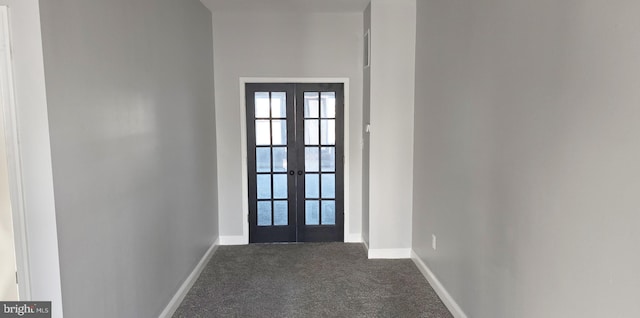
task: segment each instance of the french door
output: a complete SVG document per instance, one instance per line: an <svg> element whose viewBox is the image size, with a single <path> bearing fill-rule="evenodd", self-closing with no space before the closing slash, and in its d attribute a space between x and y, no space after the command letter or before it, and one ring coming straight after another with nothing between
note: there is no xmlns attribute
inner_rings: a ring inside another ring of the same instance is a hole
<svg viewBox="0 0 640 318"><path fill-rule="evenodd" d="M246 83L247 128L250 242L300 242L343 241L344 203L343 183L344 175L343 161L344 91L343 84Z"/></svg>

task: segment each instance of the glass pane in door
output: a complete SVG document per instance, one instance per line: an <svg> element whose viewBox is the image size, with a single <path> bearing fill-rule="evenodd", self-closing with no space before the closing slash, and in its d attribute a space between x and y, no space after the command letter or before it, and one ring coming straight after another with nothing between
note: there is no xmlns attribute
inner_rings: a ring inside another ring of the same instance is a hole
<svg viewBox="0 0 640 318"><path fill-rule="evenodd" d="M286 105L286 92L271 92L271 117L276 118L287 118Z"/></svg>
<svg viewBox="0 0 640 318"><path fill-rule="evenodd" d="M270 148L266 147L259 147L261 148L256 148L256 171L259 172L269 172L271 168L271 153Z"/></svg>
<svg viewBox="0 0 640 318"><path fill-rule="evenodd" d="M269 174L261 174L257 175L257 198L260 199L270 199L271 197L271 175Z"/></svg>
<svg viewBox="0 0 640 318"><path fill-rule="evenodd" d="M305 224L308 225L318 225L319 223L319 201L315 200L306 200L305 207Z"/></svg>
<svg viewBox="0 0 640 318"><path fill-rule="evenodd" d="M270 125L270 121L268 120L256 120L255 122L256 138L256 145L270 145L271 143Z"/></svg>
<svg viewBox="0 0 640 318"><path fill-rule="evenodd" d="M315 119L311 119L313 120L305 120L304 129L304 136L305 144L308 145L318 145L319 143L319 137L320 133L319 128L319 120Z"/></svg>
<svg viewBox="0 0 640 318"><path fill-rule="evenodd" d="M335 165L336 158L335 147L324 147L320 148L320 154L321 168L323 172L334 172L336 164Z"/></svg>
<svg viewBox="0 0 640 318"><path fill-rule="evenodd" d="M321 195L322 198L335 199L335 174L322 174L321 182L322 186L322 191L321 189L322 197Z"/></svg>
<svg viewBox="0 0 640 318"><path fill-rule="evenodd" d="M322 218L321 223L324 225L335 225L335 201L331 200L323 200L322 203L322 211L321 209Z"/></svg>
<svg viewBox="0 0 640 318"><path fill-rule="evenodd" d="M270 116L270 107L269 92L256 92L255 95L255 117L258 118L269 118Z"/></svg>
<svg viewBox="0 0 640 318"><path fill-rule="evenodd" d="M324 118L335 118L336 110L336 99L335 92L322 92L321 95L321 117Z"/></svg>
<svg viewBox="0 0 640 318"><path fill-rule="evenodd" d="M280 201L279 199L279 201L275 201L273 202L274 208L274 225L279 226L288 225L288 201L284 200Z"/></svg>
<svg viewBox="0 0 640 318"><path fill-rule="evenodd" d="M288 179L287 174L274 174L273 177L273 198L276 199L286 199L288 195L288 191L287 186Z"/></svg>
<svg viewBox="0 0 640 318"><path fill-rule="evenodd" d="M287 148L285 147L274 147L272 148L273 154L273 171L276 172L286 172L287 170Z"/></svg>
<svg viewBox="0 0 640 318"><path fill-rule="evenodd" d="M320 186L319 181L319 175L317 174L306 174L305 179L305 197L308 198L319 198L319 190Z"/></svg>
<svg viewBox="0 0 640 318"><path fill-rule="evenodd" d="M318 148L316 147L306 147L305 150L305 171L310 172L315 172L319 171L319 155Z"/></svg>
<svg viewBox="0 0 640 318"><path fill-rule="evenodd" d="M270 226L272 222L271 221L271 202L267 201L259 201L257 204L258 223L257 221L258 226Z"/></svg>
<svg viewBox="0 0 640 318"><path fill-rule="evenodd" d="M272 120L272 144L275 145L286 145L287 143L287 126L286 128L287 123L286 120Z"/></svg>
<svg viewBox="0 0 640 318"><path fill-rule="evenodd" d="M318 118L319 116L319 108L318 93L316 92L305 92L304 95L304 117L307 118Z"/></svg>
<svg viewBox="0 0 640 318"><path fill-rule="evenodd" d="M331 119L332 120L321 120L320 124L321 130L320 135L321 133L321 144L324 145L335 145L335 120Z"/></svg>

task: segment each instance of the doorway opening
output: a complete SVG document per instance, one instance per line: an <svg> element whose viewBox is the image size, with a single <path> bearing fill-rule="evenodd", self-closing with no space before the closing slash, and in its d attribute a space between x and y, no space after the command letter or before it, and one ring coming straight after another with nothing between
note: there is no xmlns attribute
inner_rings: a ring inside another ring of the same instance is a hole
<svg viewBox="0 0 640 318"><path fill-rule="evenodd" d="M249 218L249 243L344 241L344 85L340 83L247 83L245 87L247 131L247 155Z"/></svg>

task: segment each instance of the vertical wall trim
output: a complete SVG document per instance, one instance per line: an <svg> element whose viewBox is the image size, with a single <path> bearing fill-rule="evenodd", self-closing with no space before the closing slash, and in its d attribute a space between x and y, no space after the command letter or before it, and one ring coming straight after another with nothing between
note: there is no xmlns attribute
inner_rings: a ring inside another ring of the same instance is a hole
<svg viewBox="0 0 640 318"><path fill-rule="evenodd" d="M14 245L17 273L19 300L31 299L31 294L29 269L29 260L27 246L27 236L24 209L24 198L22 182L22 171L18 138L17 113L13 80L13 72L10 27L8 9L6 5L0 5L0 44L1 54L0 67L2 79L0 79L0 97L2 101L2 111L4 115L4 128L8 178L13 225Z"/></svg>
<svg viewBox="0 0 640 318"><path fill-rule="evenodd" d="M9 32L11 36L16 118L16 127L20 158L25 231L24 238L28 260L28 267L24 269L28 274L29 292L24 295L21 290L20 296L26 300L45 300L52 301L52 318L63 318L58 239L53 188L53 180L44 66L40 13L40 2L36 0L0 0L0 4L8 7Z"/></svg>

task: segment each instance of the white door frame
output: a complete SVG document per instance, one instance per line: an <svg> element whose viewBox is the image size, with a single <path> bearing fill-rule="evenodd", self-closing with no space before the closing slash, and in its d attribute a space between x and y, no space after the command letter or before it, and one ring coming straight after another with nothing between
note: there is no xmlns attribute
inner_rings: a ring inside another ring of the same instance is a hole
<svg viewBox="0 0 640 318"><path fill-rule="evenodd" d="M2 110L4 119L5 141L7 153L7 161L9 188L13 222L13 228L18 285L19 300L27 300L31 299L29 267L29 260L27 248L26 224L25 219L21 161L19 147L15 95L13 80L13 68L11 54L11 33L9 29L9 22L8 9L6 5L0 5L0 50L2 50L0 62L0 95L2 102Z"/></svg>
<svg viewBox="0 0 640 318"><path fill-rule="evenodd" d="M321 77L240 77L239 81L240 89L240 115L242 162L242 193L243 199L242 203L243 223L243 233L242 242L236 242L240 244L249 244L249 222L248 217L249 213L248 190L247 142L246 111L245 84L250 83L344 83L344 176L344 238L347 242L350 218L349 207L350 200L349 189L349 160L350 156L349 137L349 100L350 93L349 82L349 78L339 77L331 77L329 78Z"/></svg>
<svg viewBox="0 0 640 318"><path fill-rule="evenodd" d="M13 129L8 129L12 141L8 146L13 148L12 169L22 185L14 186L19 182L13 181L13 187L23 193L15 195L16 201L22 203L23 218L14 218L19 222L13 229L23 232L16 236L17 248L17 255L19 275L19 297L23 300L52 301L52 318L63 318L60 264L53 184L53 177L50 136L47 107L39 0L0 0L0 4L8 7L9 28L12 47L11 63L13 70L15 104L13 118Z"/></svg>

